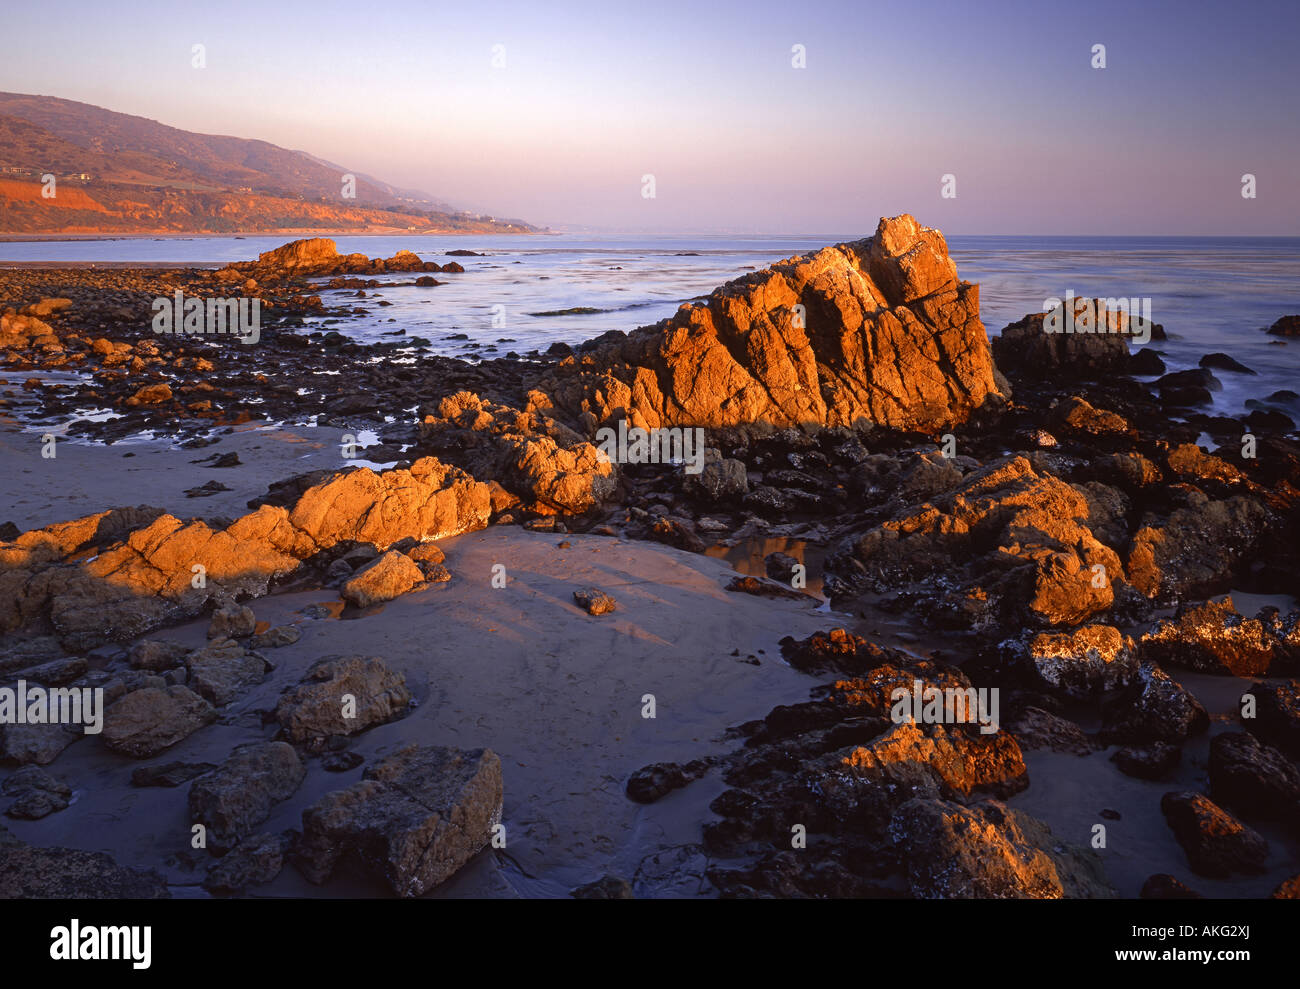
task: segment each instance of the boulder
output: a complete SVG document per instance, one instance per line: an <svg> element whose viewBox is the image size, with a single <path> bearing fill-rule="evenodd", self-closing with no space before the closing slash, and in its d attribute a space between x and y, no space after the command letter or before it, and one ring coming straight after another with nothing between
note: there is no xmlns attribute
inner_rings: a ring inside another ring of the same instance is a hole
<svg viewBox="0 0 1300 989"><path fill-rule="evenodd" d="M186 658L187 685L206 700L218 707L228 704L250 687L262 682L267 670L267 663L257 652L248 652L235 641L228 639L217 639L207 647L193 652Z"/></svg>
<svg viewBox="0 0 1300 989"><path fill-rule="evenodd" d="M185 657L192 651L187 647L179 643L157 640L143 640L132 646L129 655L129 662L132 668L160 672L171 669L183 664Z"/></svg>
<svg viewBox="0 0 1300 989"><path fill-rule="evenodd" d="M157 405L172 399L173 395L170 386L166 383L159 383L143 386L125 400L125 404L130 407Z"/></svg>
<svg viewBox="0 0 1300 989"><path fill-rule="evenodd" d="M1144 746L1128 746L1118 749L1111 757L1120 771L1135 778L1150 780L1158 780L1168 777L1181 761L1182 750L1179 746L1166 742L1153 742Z"/></svg>
<svg viewBox="0 0 1300 989"><path fill-rule="evenodd" d="M1091 754L1098 747L1088 737L1080 726L1074 722L1037 707L1027 706L1017 713L1006 726L1011 735L1015 738L1022 750L1045 749L1083 756Z"/></svg>
<svg viewBox="0 0 1300 989"><path fill-rule="evenodd" d="M891 819L889 830L904 862L912 896L927 899L1046 899L1114 896L1105 879L1104 867L1094 853L1069 846L1054 838L1045 824L991 799L969 806L939 800L920 798L905 802Z"/></svg>
<svg viewBox="0 0 1300 989"><path fill-rule="evenodd" d="M747 468L743 461L722 457L709 448L699 474L683 473L683 490L689 495L707 504L717 504L737 501L743 498L749 491Z"/></svg>
<svg viewBox="0 0 1300 989"><path fill-rule="evenodd" d="M312 238L293 241L273 250L260 253L256 263L259 267L271 269L292 270L302 268L317 268L323 265L332 263L340 257L334 240L326 238Z"/></svg>
<svg viewBox="0 0 1300 989"><path fill-rule="evenodd" d="M330 736L354 734L394 719L404 713L412 699L402 674L389 669L381 658L356 656L346 657L332 656L321 659L310 668L299 685L284 691L275 710L275 716L288 740L319 746Z"/></svg>
<svg viewBox="0 0 1300 989"><path fill-rule="evenodd" d="M264 595L273 582L298 570L300 562L344 542L370 544L382 551L400 540L431 540L485 527L491 514L490 487L430 457L417 460L409 469L381 472L359 469L332 474L303 490L291 508L268 504L218 530L197 519L186 522L151 508L116 510L25 533L0 546L0 634L13 631L47 614L61 642L72 651L86 651L104 642L135 639L164 622L198 615L208 602ZM205 581L196 588L194 566L204 567Z"/></svg>
<svg viewBox="0 0 1300 989"><path fill-rule="evenodd" d="M278 648L294 644L301 638L301 630L295 625L284 625L271 628L261 633L255 634L250 641L252 649Z"/></svg>
<svg viewBox="0 0 1300 989"><path fill-rule="evenodd" d="M250 834L269 817L272 807L293 794L306 776L306 769L293 747L285 742L265 742L239 746L217 769L195 779L189 791L188 805L191 822L205 824L209 849L215 851L229 849L240 839Z"/></svg>
<svg viewBox="0 0 1300 989"><path fill-rule="evenodd" d="M36 766L29 765L18 770L0 784L0 792L16 798L5 811L6 815L16 819L37 820L64 809L69 805L72 789Z"/></svg>
<svg viewBox="0 0 1300 989"><path fill-rule="evenodd" d="M1128 582L1147 597L1161 604L1222 593L1230 587L1236 574L1259 556L1261 548L1277 522L1273 514L1259 499L1243 495L1216 501L1202 492L1188 492L1188 505L1170 512L1163 520L1153 514L1145 518L1133 538L1126 567Z"/></svg>
<svg viewBox="0 0 1300 989"><path fill-rule="evenodd" d="M216 719L216 714L211 704L184 686L175 685L166 688L148 687L131 692L110 706L105 713L101 736L106 746L115 751L137 758L149 758L160 753Z"/></svg>
<svg viewBox="0 0 1300 989"><path fill-rule="evenodd" d="M1129 359L1129 341L1134 338L1126 313L1111 310L1106 318L1108 300L1075 298L1072 303L1074 312L1060 311L1055 332L1050 332L1054 325L1048 312L1027 315L1019 321L1005 327L993 342L993 353L1000 369L1007 374L1027 373L1037 379L1048 377L1073 378L1093 376L1101 373L1126 371ZM1073 332L1075 321L1090 328L1087 332Z"/></svg>
<svg viewBox="0 0 1300 989"><path fill-rule="evenodd" d="M1085 699L1128 686L1136 675L1139 665L1132 639L1110 625L1088 625L1063 633L1044 633L1036 635L1023 646L1026 659L1031 670L1044 685L1069 697Z"/></svg>
<svg viewBox="0 0 1300 989"><path fill-rule="evenodd" d="M344 790L332 792L303 812L303 831L294 861L306 878L318 884L327 880L343 857L353 858L368 872L386 881L398 897L417 897L446 880L489 843L502 811L503 789L500 760L490 749L469 750L411 745L367 768L361 781Z"/></svg>
<svg viewBox="0 0 1300 989"><path fill-rule="evenodd" d="M1104 711L1102 734L1104 740L1114 743L1146 743L1159 742L1180 745L1190 736L1208 730L1209 715L1190 693L1153 663L1142 663L1134 682L1127 691Z"/></svg>
<svg viewBox="0 0 1300 989"><path fill-rule="evenodd" d="M1281 749L1294 758L1300 758L1300 680L1292 679L1280 681L1268 681L1255 684L1245 693L1255 701L1255 717L1242 719L1242 725L1264 741Z"/></svg>
<svg viewBox="0 0 1300 989"><path fill-rule="evenodd" d="M1181 608L1174 620L1162 620L1153 631L1143 636L1140 645L1142 658L1166 665L1175 665L1202 672L1241 677L1260 677L1294 667L1300 658L1300 631L1294 619L1289 623L1288 634L1277 634L1279 628L1257 618L1247 619L1237 613L1230 596L1221 601Z"/></svg>
<svg viewBox="0 0 1300 989"><path fill-rule="evenodd" d="M1145 881L1139 893L1139 899L1200 899L1201 895L1188 887L1171 874L1154 874Z"/></svg>
<svg viewBox="0 0 1300 989"><path fill-rule="evenodd" d="M9 724L0 726L0 762L22 765L30 764L47 765L52 762L70 745L85 736L83 727L53 724Z"/></svg>
<svg viewBox="0 0 1300 989"><path fill-rule="evenodd" d="M893 518L869 529L838 552L827 565L850 585L882 592L901 589L913 582L943 575L931 596L917 602L940 624L979 629L1015 623L1048 626L1076 625L1110 608L1115 599L1114 585L1126 577L1118 555L1096 537L1087 524L1092 512L1086 493L1052 475L1038 472L1025 457L1013 456L993 462L965 476L958 487L939 496L898 510Z"/></svg>
<svg viewBox="0 0 1300 989"><path fill-rule="evenodd" d="M1199 875L1215 878L1226 878L1234 873L1263 874L1269 846L1261 836L1229 814L1203 794L1192 792L1169 792L1161 799L1161 809L1176 838L1186 853L1190 867Z"/></svg>
<svg viewBox="0 0 1300 989"><path fill-rule="evenodd" d="M1210 794L1215 801L1253 819L1280 820L1300 829L1300 772L1282 752L1270 746L1262 745L1251 735L1244 732L1228 732L1217 736L1211 741L1209 765Z"/></svg>
<svg viewBox="0 0 1300 989"><path fill-rule="evenodd" d="M618 493L619 466L592 443L545 414L545 407L531 407L524 411L484 400L474 393L462 392L441 399L436 415L426 415L418 430L423 448L452 455L476 476L495 479L529 508L549 515L558 511L577 515L598 507Z"/></svg>
<svg viewBox="0 0 1300 989"><path fill-rule="evenodd" d="M251 607L231 602L218 607L213 613L207 633L208 638L236 638L252 635L256 627L256 616Z"/></svg>
<svg viewBox="0 0 1300 989"><path fill-rule="evenodd" d="M422 585L425 579L420 567L407 555L391 550L365 567L343 585L341 593L345 601L357 607L366 607L391 600Z"/></svg>

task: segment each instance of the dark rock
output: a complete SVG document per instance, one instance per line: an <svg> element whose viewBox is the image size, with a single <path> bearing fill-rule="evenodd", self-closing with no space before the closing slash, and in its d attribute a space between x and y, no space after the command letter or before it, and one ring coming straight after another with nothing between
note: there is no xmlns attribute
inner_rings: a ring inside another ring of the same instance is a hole
<svg viewBox="0 0 1300 989"><path fill-rule="evenodd" d="M108 854L63 848L39 848L20 843L6 844L0 841L0 899L153 899L170 897L165 878L156 872L120 867Z"/></svg>
<svg viewBox="0 0 1300 989"><path fill-rule="evenodd" d="M1167 369L1164 362L1155 350L1149 348L1145 348L1133 354L1129 362L1128 373L1135 375L1144 376L1164 375Z"/></svg>
<svg viewBox="0 0 1300 989"><path fill-rule="evenodd" d="M1278 319L1268 330L1269 334L1277 336L1300 336L1300 315L1288 315Z"/></svg>
<svg viewBox="0 0 1300 989"><path fill-rule="evenodd" d="M1208 602L1198 606L1182 608L1174 620L1164 620L1150 633L1141 637L1140 648L1143 659L1169 665L1177 665L1201 672L1242 677L1258 677L1293 665L1300 656L1300 634L1293 626L1290 637L1278 636L1274 627L1257 618L1247 620L1236 612L1232 600L1229 596L1220 602Z"/></svg>
<svg viewBox="0 0 1300 989"><path fill-rule="evenodd" d="M244 838L209 870L203 882L203 887L214 895L223 896L233 896L241 893L249 887L269 882L277 876L283 867L284 859L289 843L283 836L269 833L264 833Z"/></svg>
<svg viewBox="0 0 1300 989"><path fill-rule="evenodd" d="M1294 758L1300 758L1300 679L1260 682L1247 689L1246 694L1255 700L1255 717L1241 719L1243 726L1266 742L1280 748Z"/></svg>
<svg viewBox="0 0 1300 989"><path fill-rule="evenodd" d="M1225 353L1214 353L1203 356L1198 363L1201 368L1212 368L1231 371L1251 375L1258 373L1247 367Z"/></svg>
<svg viewBox="0 0 1300 989"><path fill-rule="evenodd" d="M1259 743L1253 736L1244 732L1230 732L1215 736L1211 741L1209 765L1210 792L1215 801L1251 818L1283 820L1300 829L1300 773L1285 755L1276 749Z"/></svg>
<svg viewBox="0 0 1300 989"><path fill-rule="evenodd" d="M1139 894L1140 899L1200 899L1201 895L1188 887L1172 875L1166 874L1154 874L1145 881Z"/></svg>
<svg viewBox="0 0 1300 989"><path fill-rule="evenodd" d="M321 760L322 769L332 772L344 772L352 769L364 762L364 757L352 751L326 753Z"/></svg>
<svg viewBox="0 0 1300 989"><path fill-rule="evenodd" d="M1185 851L1190 866L1197 874L1213 878L1226 878L1233 873L1258 874L1264 872L1269 847L1262 837L1233 817L1204 795L1193 792L1169 792L1161 799L1161 809L1176 838Z"/></svg>
<svg viewBox="0 0 1300 989"><path fill-rule="evenodd" d="M5 811L6 815L16 819L37 820L64 809L69 805L72 789L36 766L25 766L8 777L0 787L0 792L16 798Z"/></svg>
<svg viewBox="0 0 1300 989"><path fill-rule="evenodd" d="M1191 735L1205 731L1209 724L1208 714L1190 693L1153 663L1143 663L1139 670L1135 685L1104 712L1102 736L1107 742L1141 744L1153 742L1180 744Z"/></svg>
<svg viewBox="0 0 1300 989"><path fill-rule="evenodd" d="M207 634L209 639L243 637L253 634L256 626L256 615L250 607L233 603L228 603L216 609L213 613Z"/></svg>
<svg viewBox="0 0 1300 989"><path fill-rule="evenodd" d="M306 776L306 769L292 746L281 741L240 745L217 769L196 779L189 790L188 803L190 821L207 826L207 843L210 850L221 851L229 848L267 819L274 805L292 795Z"/></svg>
<svg viewBox="0 0 1300 989"><path fill-rule="evenodd" d="M134 787L175 787L196 777L216 769L217 765L209 763L186 763L177 761L155 766L136 768L132 773L131 782Z"/></svg>
<svg viewBox="0 0 1300 989"><path fill-rule="evenodd" d="M629 798L640 803L652 803L674 790L685 786L704 775L711 765L711 761L702 759L682 765L674 763L657 763L644 767L631 775L626 786L626 791Z"/></svg>
<svg viewBox="0 0 1300 989"><path fill-rule="evenodd" d="M1180 764L1182 752L1179 746L1163 742L1154 742L1143 747L1131 746L1120 748L1111 757L1121 772L1136 778L1150 780L1159 780L1167 777Z"/></svg>
<svg viewBox="0 0 1300 989"><path fill-rule="evenodd" d="M634 899L632 884L628 881L614 876L606 875L600 879L576 888L570 892L570 896L577 899Z"/></svg>

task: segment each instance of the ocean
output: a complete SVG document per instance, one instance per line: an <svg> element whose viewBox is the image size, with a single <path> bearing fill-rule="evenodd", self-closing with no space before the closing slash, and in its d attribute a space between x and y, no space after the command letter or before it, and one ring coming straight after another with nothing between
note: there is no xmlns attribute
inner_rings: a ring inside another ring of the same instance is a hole
<svg viewBox="0 0 1300 989"><path fill-rule="evenodd" d="M472 249L486 256L458 258L466 274L438 276L445 284L432 288L396 287L368 290L368 298L346 300L368 314L322 325L363 341L421 337L435 353L472 359L545 349L556 341L575 343L612 329L629 330L670 316L681 303L702 296L724 282L784 258L850 239L855 235L679 236L561 234L525 237L381 236L335 236L340 252L387 258L402 248L443 263L449 250ZM1300 312L1300 238L1149 238L954 236L947 239L961 278L980 284L982 318L990 334L1072 290L1077 297L1149 297L1154 321L1163 324L1171 339L1157 344L1171 371L1195 366L1204 354L1224 351L1258 373L1215 372L1224 387L1214 394L1214 412L1234 415L1282 390L1300 391L1300 340L1286 343L1262 332L1281 316ZM168 263L213 266L254 257L287 241L286 236L136 238L0 243L0 262ZM1281 396L1267 402L1300 419L1300 403ZM352 291L323 292L328 304L339 305ZM410 281L408 273L380 276L382 282Z"/></svg>

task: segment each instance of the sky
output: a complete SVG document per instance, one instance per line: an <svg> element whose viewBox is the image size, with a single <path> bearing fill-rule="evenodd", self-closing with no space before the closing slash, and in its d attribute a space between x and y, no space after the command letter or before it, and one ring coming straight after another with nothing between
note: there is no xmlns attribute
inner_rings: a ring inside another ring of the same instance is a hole
<svg viewBox="0 0 1300 989"><path fill-rule="evenodd" d="M184 3L135 0L127 5L46 0L5 6L0 90L59 96L157 120L183 129L267 140L475 210L557 228L671 233L871 233L879 216L908 212L949 234L1206 235L1300 235L1300 2L1090 2L800 0L462 3ZM192 67L193 45L205 45L206 67ZM1242 198L1245 174L1255 175L1255 199ZM1105 46L1105 68L1092 67L1097 44Z"/></svg>

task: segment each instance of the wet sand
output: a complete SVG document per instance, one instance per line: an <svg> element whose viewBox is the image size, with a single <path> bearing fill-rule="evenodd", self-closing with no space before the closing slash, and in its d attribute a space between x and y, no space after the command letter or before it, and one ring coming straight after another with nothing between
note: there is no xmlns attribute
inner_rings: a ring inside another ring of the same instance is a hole
<svg viewBox="0 0 1300 989"><path fill-rule="evenodd" d="M503 760L507 848L484 853L430 896L564 896L574 887L609 874L634 879L644 895L694 895L705 860L696 847L709 801L724 787L712 776L646 807L626 798L626 777L651 762L689 760L735 748L721 737L728 726L763 716L776 705L801 700L817 681L784 664L777 643L787 633L803 637L828 623L817 603L756 598L723 590L733 571L721 561L652 543L496 527L440 542L454 579L371 609L318 620L298 613L312 604L326 604L337 615L342 603L333 589L275 594L250 602L260 622L300 625L299 642L263 653L276 666L263 683L221 710L221 719L151 760L134 760L108 751L96 737L80 738L48 769L75 790L73 805L40 821L5 821L13 834L31 843L106 851L127 866L163 868L175 895L206 895L199 886L208 862L189 850L188 783L173 789L131 787L132 769L174 761L221 763L237 745L274 736L261 717L316 659L329 654L376 655L404 674L418 705L407 717L358 735L351 747L367 761L346 773L327 772L311 757L306 781L262 826L271 832L301 826L301 811L329 791L351 785L374 759L412 742L493 748ZM0 484L12 520L25 529L144 499L181 515L241 514L244 502L289 473L340 464L334 430L242 430L200 450L167 449L160 442L103 447L65 443L54 461L42 461L33 434L0 432L0 449L15 466ZM361 877L340 876L322 889L312 886L289 866L257 895L387 896L387 890ZM574 589L594 585L617 598L617 612L594 618L573 604ZM206 642L207 617L148 636L198 647ZM234 450L246 466L216 471L191 464L192 459ZM215 477L235 490L212 498L186 499L182 490ZM492 587L493 565L506 565L507 587ZM655 695L656 718L642 718L644 695ZM119 646L96 651L112 657Z"/></svg>
<svg viewBox="0 0 1300 989"><path fill-rule="evenodd" d="M351 746L367 763L410 742L493 748L503 760L507 846L503 854L488 852L432 896L559 895L609 872L632 879L645 857L697 842L705 803L719 790L700 783L644 808L624 795L627 776L652 761L686 761L735 747L721 740L725 727L765 715L775 705L800 698L813 681L781 661L777 641L786 634L806 635L825 624L809 604L726 593L727 568L704 557L653 544L622 542L608 537L541 534L504 526L443 541L453 581L397 599L356 618L307 619L294 613L309 605L339 601L331 591L273 595L251 603L260 621L300 624L299 642L263 653L276 667L263 683L222 710L222 719L152 760L131 760L108 751L93 737L75 742L50 770L77 791L74 805L41 821L8 824L14 834L30 842L108 851L122 864L149 867L188 848L187 784L174 789L132 788L129 773L138 766L175 761L220 763L237 744L271 738L275 725L263 727L261 716L313 661L328 654L377 655L403 674L419 705L405 719L360 734ZM332 774L311 758L306 782L265 822L265 831L301 827L301 810L326 793L358 780L365 767ZM613 615L592 618L573 604L572 590L592 584L614 595L620 605ZM316 891L289 867L261 895L306 895ZM153 635L198 647L205 641L206 619ZM166 873L176 895L202 878L170 858ZM387 895L383 889L345 880L326 887L325 895ZM492 566L507 566L507 587L491 588ZM655 695L656 718L641 717L645 694ZM645 894L672 894L656 885Z"/></svg>

